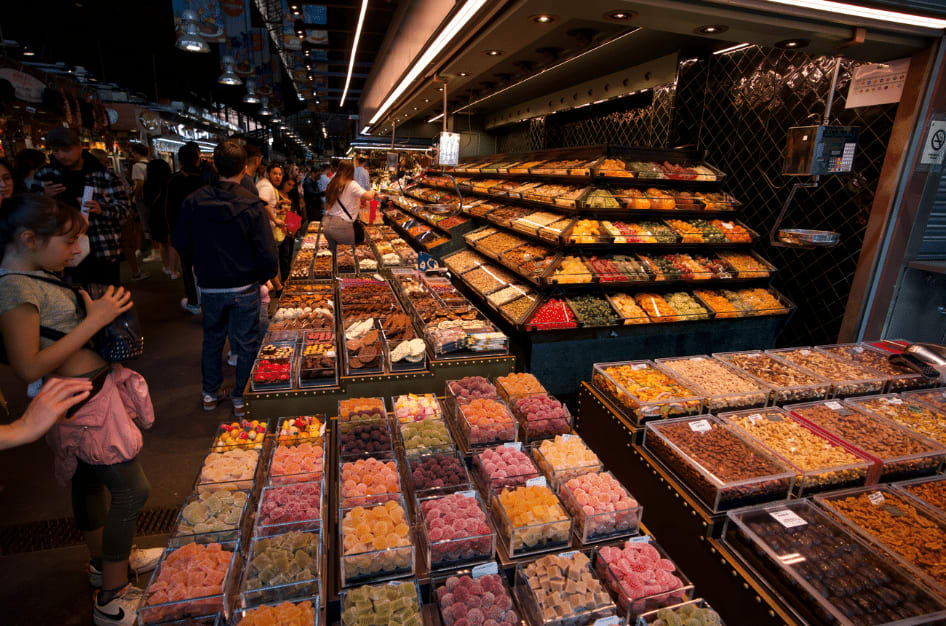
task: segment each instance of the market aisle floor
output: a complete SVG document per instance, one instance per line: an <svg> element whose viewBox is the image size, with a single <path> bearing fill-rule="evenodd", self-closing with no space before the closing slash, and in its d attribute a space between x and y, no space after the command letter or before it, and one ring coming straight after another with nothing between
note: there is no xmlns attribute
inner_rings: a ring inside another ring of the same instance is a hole
<svg viewBox="0 0 946 626"><path fill-rule="evenodd" d="M156 416L154 427L145 433L145 446L140 456L151 485L151 495L145 509L177 507L190 492L204 454L209 448L216 425L230 416L230 403L224 403L213 413L204 412L200 405L200 319L183 311L178 304L184 293L180 281L172 283L162 272L159 262L147 265L152 278L130 285L146 336L145 357L131 365L148 380ZM59 549L0 556L0 578L3 582L3 624L91 624L91 596L84 570L87 553L83 545ZM0 527L71 517L69 492L56 484L52 472L52 455L43 441L0 453ZM14 377L8 367L0 366L0 386L9 401L12 416L21 414L26 404L24 385ZM141 545L164 545L166 536L142 537ZM232 384L233 369L224 365L224 373Z"/></svg>

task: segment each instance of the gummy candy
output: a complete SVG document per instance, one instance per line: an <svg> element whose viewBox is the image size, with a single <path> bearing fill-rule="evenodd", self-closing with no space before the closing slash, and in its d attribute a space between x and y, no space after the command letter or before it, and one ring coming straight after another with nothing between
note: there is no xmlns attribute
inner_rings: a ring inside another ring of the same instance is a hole
<svg viewBox="0 0 946 626"><path fill-rule="evenodd" d="M315 581L319 576L320 538L318 532L307 532L293 531L280 535L257 539L253 542L247 565L244 592L258 590L280 585ZM297 595L305 589L298 587L246 595L256 601L271 602L281 599L280 594L290 593ZM317 591L318 583L307 585Z"/></svg>
<svg viewBox="0 0 946 626"><path fill-rule="evenodd" d="M146 590L145 607L171 603L180 603L142 611L142 620L148 622L168 621L189 615L198 616L213 613L223 609L224 583L233 558L233 552L223 549L219 543L204 544L190 543L180 548L166 552L157 572ZM201 599L191 602L180 601L192 599Z"/></svg>
<svg viewBox="0 0 946 626"><path fill-rule="evenodd" d="M320 527L321 514L321 482L308 482L265 488L261 494L257 524L257 534L272 534L286 531L285 524L300 524L292 526L297 530ZM262 528L280 524L278 528Z"/></svg>
<svg viewBox="0 0 946 626"><path fill-rule="evenodd" d="M341 506L345 508L353 506L380 503L390 499L396 499L400 491L400 484L397 466L394 461L383 462L370 457L351 462L346 462L341 465L340 490Z"/></svg>
<svg viewBox="0 0 946 626"><path fill-rule="evenodd" d="M500 576L496 574L488 574L475 579L467 575L451 577L435 591L443 623L447 626L458 624L480 624L489 619L496 624L520 624L520 618L513 605L512 599Z"/></svg>
<svg viewBox="0 0 946 626"><path fill-rule="evenodd" d="M343 598L341 619L343 626L385 626L397 624L403 626L422 626L423 622L415 584L411 582L394 582L382 585L367 585L356 588L346 593Z"/></svg>
<svg viewBox="0 0 946 626"><path fill-rule="evenodd" d="M276 606L270 606L264 605L244 612L240 621L240 626L310 626L316 623L315 608L311 601L305 601L297 603L284 602Z"/></svg>
<svg viewBox="0 0 946 626"><path fill-rule="evenodd" d="M296 482L308 482L321 480L324 470L324 455L323 442L319 439L312 442L307 441L294 445L278 444L275 448L269 474L271 484L284 484Z"/></svg>
<svg viewBox="0 0 946 626"><path fill-rule="evenodd" d="M487 522L485 513L473 493L455 493L449 495L420 501L420 512L430 543L430 566L435 568L439 567L456 566L461 562L467 563L493 557L493 544L491 530Z"/></svg>

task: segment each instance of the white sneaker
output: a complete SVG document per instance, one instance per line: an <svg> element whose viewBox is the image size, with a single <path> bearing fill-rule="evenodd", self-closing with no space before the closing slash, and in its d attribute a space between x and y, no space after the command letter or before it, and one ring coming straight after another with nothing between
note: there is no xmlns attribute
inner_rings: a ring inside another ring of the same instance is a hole
<svg viewBox="0 0 946 626"><path fill-rule="evenodd" d="M103 575L101 570L93 565L90 561L88 567L89 583L91 587L96 588L101 588L103 583Z"/></svg>
<svg viewBox="0 0 946 626"><path fill-rule="evenodd" d="M229 351L227 360L227 364L232 367L236 367L238 362L238 356Z"/></svg>
<svg viewBox="0 0 946 626"><path fill-rule="evenodd" d="M193 305L189 304L186 297L181 300L181 307L186 311L194 315L198 315L202 312L199 305Z"/></svg>
<svg viewBox="0 0 946 626"><path fill-rule="evenodd" d="M137 619L137 611L144 597L144 591L134 586L129 583L124 587L105 605L100 605L98 601L100 590L95 592L93 598L93 621L96 626L134 626Z"/></svg>
<svg viewBox="0 0 946 626"><path fill-rule="evenodd" d="M156 568L164 551L164 548L146 548L144 549L133 546L129 558L129 569L133 572L138 575L152 571Z"/></svg>
<svg viewBox="0 0 946 626"><path fill-rule="evenodd" d="M148 256L142 259L142 262L146 263L158 261L162 260L159 252L152 251Z"/></svg>

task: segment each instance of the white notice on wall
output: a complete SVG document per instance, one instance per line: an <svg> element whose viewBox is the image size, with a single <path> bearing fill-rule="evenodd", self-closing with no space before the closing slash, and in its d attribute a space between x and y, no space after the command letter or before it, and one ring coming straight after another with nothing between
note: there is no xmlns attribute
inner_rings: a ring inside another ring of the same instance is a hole
<svg viewBox="0 0 946 626"><path fill-rule="evenodd" d="M946 156L946 120L932 120L921 150L920 161L920 165L941 165L944 161L944 156Z"/></svg>
<svg viewBox="0 0 946 626"><path fill-rule="evenodd" d="M900 100L911 60L907 58L884 63L860 65L854 69L845 104L845 108L852 108L875 105L896 103Z"/></svg>

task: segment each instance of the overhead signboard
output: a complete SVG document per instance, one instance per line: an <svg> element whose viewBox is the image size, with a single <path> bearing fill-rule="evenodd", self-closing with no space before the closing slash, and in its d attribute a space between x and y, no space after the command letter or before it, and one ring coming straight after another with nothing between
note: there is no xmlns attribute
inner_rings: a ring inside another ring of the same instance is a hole
<svg viewBox="0 0 946 626"><path fill-rule="evenodd" d="M439 165L444 166L458 166L460 137L459 133L447 132L441 132L440 136L439 151Z"/></svg>

